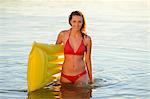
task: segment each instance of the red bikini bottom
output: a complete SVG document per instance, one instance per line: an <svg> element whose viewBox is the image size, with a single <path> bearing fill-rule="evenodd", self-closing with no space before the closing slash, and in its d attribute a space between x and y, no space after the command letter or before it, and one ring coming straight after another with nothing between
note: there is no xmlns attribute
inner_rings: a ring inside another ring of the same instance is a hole
<svg viewBox="0 0 150 99"><path fill-rule="evenodd" d="M86 75L86 70L74 76L71 76L61 73L61 76L69 80L69 82L70 80L72 84L74 84L78 78L84 75L85 73Z"/></svg>

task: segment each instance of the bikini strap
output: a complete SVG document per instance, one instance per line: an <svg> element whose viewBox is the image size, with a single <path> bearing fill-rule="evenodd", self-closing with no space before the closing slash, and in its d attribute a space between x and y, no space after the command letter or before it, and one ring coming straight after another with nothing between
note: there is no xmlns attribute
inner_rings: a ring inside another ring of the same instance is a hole
<svg viewBox="0 0 150 99"><path fill-rule="evenodd" d="M71 28L69 31L68 41L69 40L71 33Z"/></svg>

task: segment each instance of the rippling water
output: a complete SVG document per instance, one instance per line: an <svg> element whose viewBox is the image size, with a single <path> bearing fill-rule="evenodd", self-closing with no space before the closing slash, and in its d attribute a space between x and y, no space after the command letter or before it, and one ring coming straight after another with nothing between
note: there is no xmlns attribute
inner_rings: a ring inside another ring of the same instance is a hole
<svg viewBox="0 0 150 99"><path fill-rule="evenodd" d="M0 99L8 99L6 98L15 99L28 98L35 99L50 99L63 97L79 99L85 98L89 97L95 99L150 99L150 42L149 26L150 18L150 14L148 13L150 9L149 2L148 0L80 0L75 1L71 0L58 0L54 1L50 0L0 0ZM42 89L33 93L27 94L27 83L26 79L27 61L29 52L33 41L37 41L45 43L55 43L56 37L61 30L69 28L68 19L68 15L74 10L81 10L85 14L87 21L88 34L92 37L93 43L92 55L93 73L94 78L95 82L92 90L84 90L80 89L74 90L66 90L62 92L59 92L59 86L53 86L53 89L50 87L46 89Z"/></svg>

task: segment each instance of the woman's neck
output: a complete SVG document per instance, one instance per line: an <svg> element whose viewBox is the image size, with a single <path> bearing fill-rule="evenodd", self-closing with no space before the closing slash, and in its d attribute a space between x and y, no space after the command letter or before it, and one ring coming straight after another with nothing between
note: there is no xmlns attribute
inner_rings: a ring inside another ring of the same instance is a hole
<svg viewBox="0 0 150 99"><path fill-rule="evenodd" d="M81 35L81 34L80 30L76 30L71 28L70 31L72 36L77 37Z"/></svg>

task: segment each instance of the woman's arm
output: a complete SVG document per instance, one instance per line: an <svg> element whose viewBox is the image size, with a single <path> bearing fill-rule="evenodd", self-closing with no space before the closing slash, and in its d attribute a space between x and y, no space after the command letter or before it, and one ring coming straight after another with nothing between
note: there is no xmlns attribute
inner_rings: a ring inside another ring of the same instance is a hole
<svg viewBox="0 0 150 99"><path fill-rule="evenodd" d="M91 38L88 36L87 39L87 51L85 55L85 61L87 68L89 80L89 83L92 83L92 69L91 56L92 42Z"/></svg>
<svg viewBox="0 0 150 99"><path fill-rule="evenodd" d="M57 39L55 44L61 44L63 40L62 41L63 37L63 33L61 32L60 32L57 37Z"/></svg>

